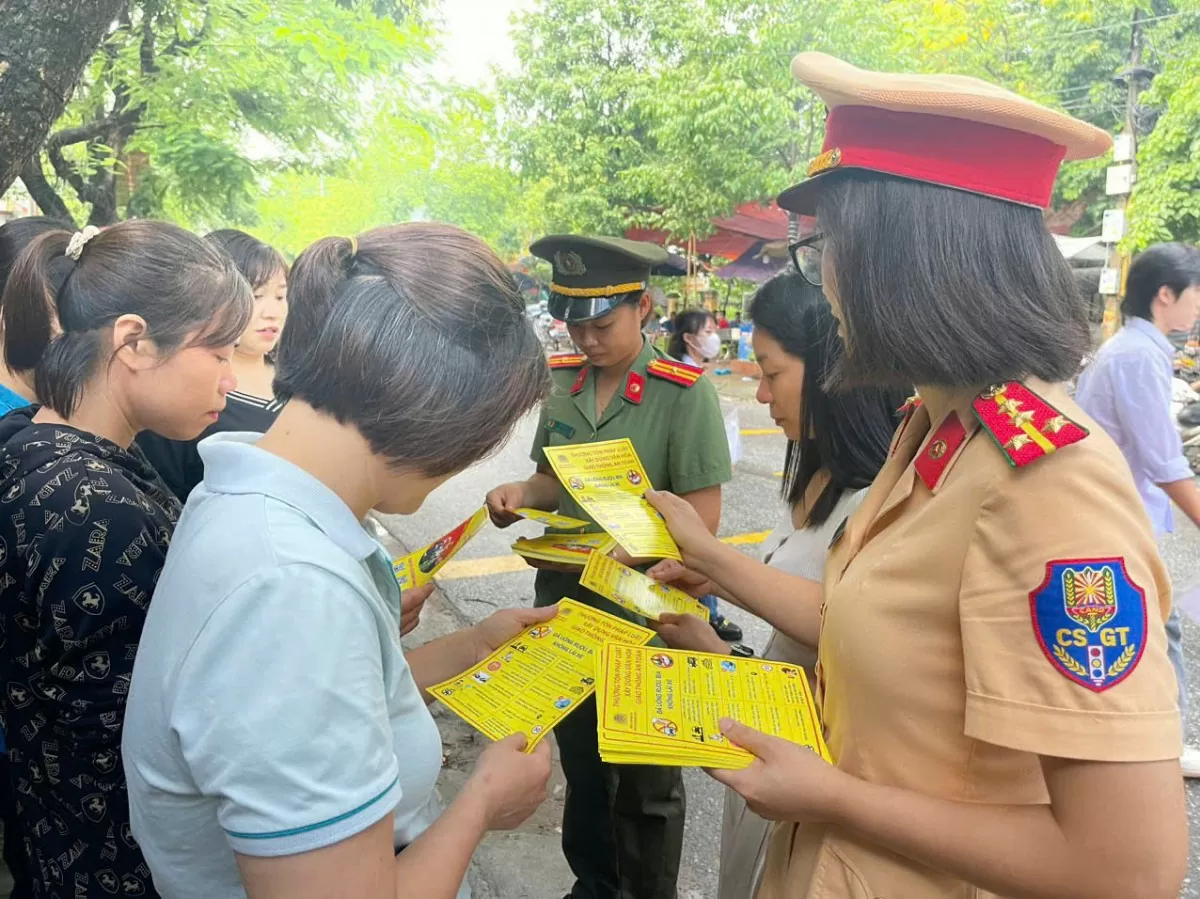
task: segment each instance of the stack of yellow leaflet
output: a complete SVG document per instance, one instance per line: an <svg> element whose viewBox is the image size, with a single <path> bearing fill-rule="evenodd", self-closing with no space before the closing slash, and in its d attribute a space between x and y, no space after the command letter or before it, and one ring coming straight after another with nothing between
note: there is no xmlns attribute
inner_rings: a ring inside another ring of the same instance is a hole
<svg viewBox="0 0 1200 899"><path fill-rule="evenodd" d="M582 567L593 553L606 554L616 546L616 542L606 533L588 533L586 534L549 534L536 538L519 538L511 547L516 554L528 559Z"/></svg>
<svg viewBox="0 0 1200 899"><path fill-rule="evenodd" d="M589 522L551 512L529 508L514 509L514 514L522 518L543 524L548 527L567 530L587 527Z"/></svg>
<svg viewBox="0 0 1200 899"><path fill-rule="evenodd" d="M600 553L591 553L580 579L582 586L640 615L656 621L665 613L691 615L707 623L709 619L709 612L699 601L680 590L663 584Z"/></svg>
<svg viewBox="0 0 1200 899"><path fill-rule="evenodd" d="M558 615L546 622L529 628L472 668L456 677L428 688L432 695L493 741L517 732L526 734L529 751L561 720L595 691L596 657L601 647L612 641L641 645L654 638L652 631L566 598L558 602Z"/></svg>
<svg viewBox="0 0 1200 899"><path fill-rule="evenodd" d="M804 672L799 667L771 661L613 643L600 652L598 674L598 745L601 759L609 763L744 768L754 760L749 752L730 743L719 730L719 718L731 718L763 732L806 746L830 760L821 732L814 703Z"/></svg>

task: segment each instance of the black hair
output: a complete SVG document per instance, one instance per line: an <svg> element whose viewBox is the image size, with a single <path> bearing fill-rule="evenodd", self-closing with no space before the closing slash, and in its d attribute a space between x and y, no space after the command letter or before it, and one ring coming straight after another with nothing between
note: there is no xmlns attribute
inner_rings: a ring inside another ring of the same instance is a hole
<svg viewBox="0 0 1200 899"><path fill-rule="evenodd" d="M190 345L217 347L233 344L248 325L252 310L251 290L230 259L210 244L173 224L155 221L127 221L100 232L87 241L73 262L66 254L74 235L64 230L47 231L30 244L13 267L0 302L4 328L4 356L12 371L33 371L36 397L66 419L73 413L87 384L99 369L107 352L110 360L120 348L107 346L104 332L123 314L139 315L146 322L147 336L164 356ZM65 258L69 267L65 279L56 284L54 274Z"/></svg>
<svg viewBox="0 0 1200 899"><path fill-rule="evenodd" d="M1162 287L1167 287L1178 296L1190 287L1200 285L1200 249L1180 243L1160 243L1147 248L1134 259L1127 276L1125 294L1120 308L1124 316L1152 320L1152 303Z"/></svg>
<svg viewBox="0 0 1200 899"><path fill-rule="evenodd" d="M842 344L837 335L837 323L820 289L809 285L798 272L788 271L773 278L756 291L748 313L753 326L769 335L790 355L806 363L801 394L801 439L787 442L782 493L792 507L801 502L813 477L822 469L828 470L831 479L807 513L806 528L824 524L845 491L869 487L885 461L907 391L894 387L855 387L831 392L826 385L842 357Z"/></svg>
<svg viewBox="0 0 1200 899"><path fill-rule="evenodd" d="M699 308L693 308L682 311L676 315L673 322L672 335L668 345L667 354L681 361L688 348L684 340L684 335L695 335L703 328L708 321L717 322L712 313L705 309Z"/></svg>
<svg viewBox="0 0 1200 899"><path fill-rule="evenodd" d="M834 277L825 287L836 296L844 322L847 346L839 374L847 384L914 384L953 388L976 387L1034 376L1053 383L1074 376L1090 343L1086 305L1069 267L1046 228L1040 210L963 191L870 172L849 170L835 174L817 199L817 216Z"/></svg>
<svg viewBox="0 0 1200 899"><path fill-rule="evenodd" d="M299 400L347 425L354 425L375 453L393 465L433 477L454 473L482 459L502 445L521 418L545 398L551 383L544 352L525 311L524 301L511 274L483 241L456 227L431 223L412 223L372 229L356 239L324 238L303 251L292 268L289 317L278 350L274 391L279 401Z"/></svg>
<svg viewBox="0 0 1200 899"><path fill-rule="evenodd" d="M286 277L288 273L288 263L277 249L245 232L235 229L221 229L206 234L205 239L217 246L232 258L238 269L253 289L257 290L278 273L282 273Z"/></svg>
<svg viewBox="0 0 1200 899"><path fill-rule="evenodd" d="M11 271L18 257L36 238L45 233L62 229L63 225L60 221L44 216L31 216L12 220L0 226L0 292L2 292ZM65 257L55 263L56 270L51 276L59 286L71 267L70 260Z"/></svg>

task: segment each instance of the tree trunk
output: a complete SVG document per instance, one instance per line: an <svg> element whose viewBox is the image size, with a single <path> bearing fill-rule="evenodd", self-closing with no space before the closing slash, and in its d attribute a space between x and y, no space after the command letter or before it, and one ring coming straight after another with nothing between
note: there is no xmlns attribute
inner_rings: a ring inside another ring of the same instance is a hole
<svg viewBox="0 0 1200 899"><path fill-rule="evenodd" d="M26 163L41 147L50 129L65 107L83 70L120 11L126 7L128 0L0 0L0 194L8 188Z"/></svg>

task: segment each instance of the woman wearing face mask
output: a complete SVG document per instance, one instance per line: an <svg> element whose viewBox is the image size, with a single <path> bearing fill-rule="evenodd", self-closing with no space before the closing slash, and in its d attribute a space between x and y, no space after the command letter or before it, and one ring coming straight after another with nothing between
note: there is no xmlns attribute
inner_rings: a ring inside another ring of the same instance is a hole
<svg viewBox="0 0 1200 899"><path fill-rule="evenodd" d="M720 351L720 340L714 316L705 309L695 308L680 312L674 319L671 339L668 346L668 354L690 365L702 367L716 358ZM709 613L709 622L717 637L726 642L736 642L742 640L743 634L741 627L719 612L718 597L714 594L705 594L698 597Z"/></svg>
<svg viewBox="0 0 1200 899"><path fill-rule="evenodd" d="M756 400L767 407L788 439L782 493L787 503L784 519L763 544L761 563L714 538L685 503L665 493L654 498L691 568L665 560L648 573L696 593L711 591L762 617L776 627L762 656L804 667L812 679L816 655L823 572L830 540L857 506L885 460L905 393L898 389L859 388L827 393L825 386L841 355L836 323L820 290L808 284L797 272L787 272L774 278L757 291L750 308L755 356L763 372ZM719 897L737 899L755 895L764 859L770 823L749 811L742 796L727 790L721 848ZM693 616L666 616L657 629L669 646L724 654L730 648Z"/></svg>
<svg viewBox="0 0 1200 899"><path fill-rule="evenodd" d="M226 431L265 432L275 420L281 407L273 392L274 365L272 359L288 314L287 288L288 266L278 250L242 231L227 229L210 233L204 238L228 255L251 286L254 299L254 315L239 340L231 363L239 388L230 392L220 418L193 441L172 441L147 431L138 437L138 443L175 495L183 502L203 476L203 467L197 447L200 440L214 433Z"/></svg>
<svg viewBox="0 0 1200 899"><path fill-rule="evenodd" d="M683 311L676 315L673 323L671 339L668 346L668 354L690 365L701 367L715 360L720 353L721 345L716 320L712 314L704 309L695 308Z"/></svg>
<svg viewBox="0 0 1200 899"><path fill-rule="evenodd" d="M134 674L124 744L135 833L163 894L182 899L323 899L327 897L448 899L459 893L471 856L486 831L518 826L543 799L551 766L548 745L526 755L520 734L488 747L454 802L441 813L433 790L442 764L440 733L427 707L427 687L460 673L531 623L551 619L554 610L508 610L407 653L398 644L402 598L387 554L361 524L369 510L412 515L436 486L496 450L550 386L545 359L513 279L483 242L449 225L411 224L377 228L354 239L325 238L301 253L292 272L293 309L278 352L274 393L286 405L266 434L216 434L201 445L205 476L191 496L158 587Z"/></svg>
<svg viewBox="0 0 1200 899"><path fill-rule="evenodd" d="M148 429L175 439L191 439L215 420L235 382L229 366L234 343L250 317L250 289L226 256L177 226L141 220L76 233L54 230L36 239L19 258L5 287L2 302L5 359L12 370L30 373L41 405L17 410L0 420L0 546L5 549L0 590L0 677L7 686L0 703L8 743L18 836L24 841L31 882L17 886L33 896L155 895L150 873L132 835L120 746L129 680L143 625L180 506L133 443L136 433Z"/></svg>

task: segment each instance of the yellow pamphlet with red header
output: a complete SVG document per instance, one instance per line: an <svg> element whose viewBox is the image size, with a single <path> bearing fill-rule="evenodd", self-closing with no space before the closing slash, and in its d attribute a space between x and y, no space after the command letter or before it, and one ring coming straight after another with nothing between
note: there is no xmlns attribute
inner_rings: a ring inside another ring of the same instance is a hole
<svg viewBox="0 0 1200 899"><path fill-rule="evenodd" d="M582 586L640 615L658 621L662 614L692 615L707 623L709 619L709 611L696 599L676 588L663 584L644 574L626 566L606 555L594 553L589 556L580 580Z"/></svg>
<svg viewBox="0 0 1200 899"><path fill-rule="evenodd" d="M596 658L601 646L615 640L630 644L643 644L654 638L652 631L564 597L558 604L558 614L546 622L532 626L463 674L429 688L429 693L490 739L497 740L518 732L526 734L529 752L554 726L595 691Z"/></svg>
<svg viewBox="0 0 1200 899"><path fill-rule="evenodd" d="M402 590L422 586L431 582L435 574L481 529L488 519L487 507L482 507L469 518L445 535L427 546L402 558L393 561L393 571Z"/></svg>
<svg viewBox="0 0 1200 899"><path fill-rule="evenodd" d="M807 747L830 761L805 673L797 666L773 661L610 642L600 653L597 690L599 755L609 763L744 768L753 762L753 754L729 742L719 729L719 719L728 717L760 731Z"/></svg>
<svg viewBox="0 0 1200 899"><path fill-rule="evenodd" d="M661 516L644 498L645 492L653 486L630 440L625 439L557 447L545 447L544 453L559 479L577 503L634 558L682 560L679 549L667 530Z"/></svg>
<svg viewBox="0 0 1200 899"><path fill-rule="evenodd" d="M590 556L596 553L605 554L611 551L617 544L612 537L604 533L588 533L584 534L549 534L536 538L520 538L511 547L515 553L527 559L549 562L559 564L583 567Z"/></svg>
<svg viewBox="0 0 1200 899"><path fill-rule="evenodd" d="M528 508L514 509L514 514L528 520L534 521L553 528L567 530L584 528L589 526L589 522L552 512Z"/></svg>

